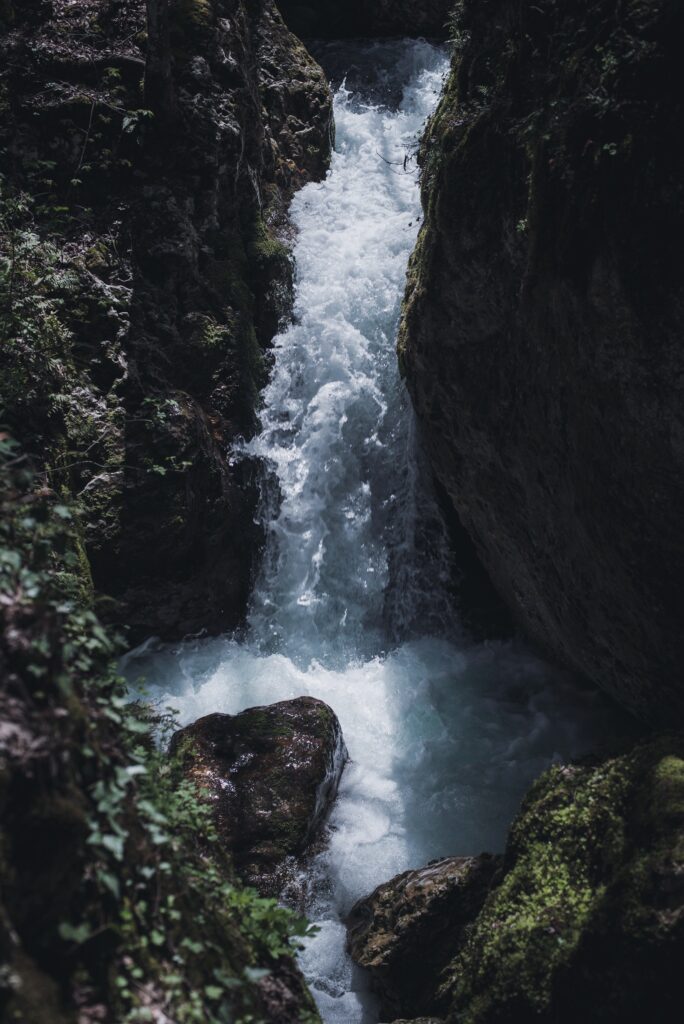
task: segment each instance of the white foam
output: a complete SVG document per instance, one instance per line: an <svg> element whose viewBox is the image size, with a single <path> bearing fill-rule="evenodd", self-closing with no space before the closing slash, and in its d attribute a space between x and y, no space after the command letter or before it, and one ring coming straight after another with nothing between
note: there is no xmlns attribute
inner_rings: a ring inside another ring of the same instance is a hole
<svg viewBox="0 0 684 1024"><path fill-rule="evenodd" d="M423 121L434 106L446 65L445 53L423 42L402 42L371 51L382 80L408 82L399 111L358 101L342 86L336 97L337 148L327 181L304 188L293 201L292 215L297 227L297 323L277 338L272 378L264 396L261 432L248 449L268 461L278 486L265 487L262 514L269 536L264 566L254 591L248 638L194 641L169 650L147 646L127 661L131 680L143 674L153 695L178 709L184 723L213 711L232 712L308 694L325 700L338 714L351 757L332 816L331 842L312 867L310 913L322 926L300 960L328 1024L360 1024L378 1019L366 979L346 957L343 918L354 901L394 874L438 856L501 849L509 822L528 783L555 758L581 755L600 743L615 717L600 700L514 645L469 646L452 620L443 588L446 540L429 488L422 477L410 407L398 375L394 346L406 266L418 230L419 201L413 152Z"/></svg>

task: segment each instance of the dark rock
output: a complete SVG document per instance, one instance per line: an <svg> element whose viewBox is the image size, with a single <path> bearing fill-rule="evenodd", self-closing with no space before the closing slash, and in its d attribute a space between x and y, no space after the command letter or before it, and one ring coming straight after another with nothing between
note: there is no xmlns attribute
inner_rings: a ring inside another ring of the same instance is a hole
<svg viewBox="0 0 684 1024"><path fill-rule="evenodd" d="M405 1019L393 1021L393 1024L444 1024L443 1020L433 1017L421 1017L419 1018L413 1018L410 1020Z"/></svg>
<svg viewBox="0 0 684 1024"><path fill-rule="evenodd" d="M57 300L65 329L53 361L23 365L32 356L14 348L0 382L3 416L27 450L42 454L55 489L77 500L95 586L107 617L129 625L133 642L154 634L168 640L201 630L219 632L242 622L262 535L254 522L258 491L253 464L235 464L228 456L237 439L255 431L257 395L267 375L267 354L273 336L290 316L293 272L288 245L287 205L296 188L325 174L330 155L332 102L324 73L284 23L272 1L201 0L170 4L168 31L149 31L145 0L75 0L71 2L11 5L10 30L0 36L1 81L0 170L10 189L50 196L26 217L41 242L58 235L69 282L40 297Z"/></svg>
<svg viewBox="0 0 684 1024"><path fill-rule="evenodd" d="M359 0L278 0L278 5L290 28L297 33L306 37L342 38L352 36L425 36L443 38L447 36L449 17L455 5L455 0Z"/></svg>
<svg viewBox="0 0 684 1024"><path fill-rule="evenodd" d="M261 1021L279 1024L322 1024L313 998L299 969L295 960L290 956L282 956L277 962L273 970L257 983L259 1008L261 1012Z"/></svg>
<svg viewBox="0 0 684 1024"><path fill-rule="evenodd" d="M672 1024L681 1017L681 967L684 951L684 739L675 737L653 741L626 755L593 767L560 766L545 774L531 790L510 833L501 885L493 891L462 949L443 978L443 992L451 997L450 1018L470 1024L516 1024L533 1019L541 1024L637 1024L646 1018Z"/></svg>
<svg viewBox="0 0 684 1024"><path fill-rule="evenodd" d="M379 981L384 1001L438 1014L451 1024L578 1024L641 1024L646 1019L673 1024L681 1018L681 966L684 955L684 737L665 736L638 746L634 751L596 765L557 765L533 785L511 830L504 859L444 861L396 879L355 908L351 936L352 953ZM429 868L438 872L435 899L424 899L419 886ZM457 873L453 881L439 882L440 864ZM481 863L485 882L468 883Z"/></svg>
<svg viewBox="0 0 684 1024"><path fill-rule="evenodd" d="M377 888L370 896L356 903L348 919L348 939L351 956L356 963L370 971L374 987L381 997L381 1011L389 1020L398 1013L407 1017L424 1012L441 1012L447 1008L438 995L440 975L452 958L465 929L474 919L482 907L501 859L484 854L476 858L449 858L433 862L421 869L406 872Z"/></svg>
<svg viewBox="0 0 684 1024"><path fill-rule="evenodd" d="M460 4L458 52L446 93L427 133L422 151L425 224L411 265L399 354L435 471L499 591L529 634L556 658L596 681L641 716L668 722L683 718L681 597L684 574L680 511L684 504L684 435L682 430L684 167L680 142L684 73L678 41L684 29L682 6L663 0L616 5L610 0L594 4L466 0Z"/></svg>
<svg viewBox="0 0 684 1024"><path fill-rule="evenodd" d="M175 734L170 750L181 753L187 773L208 796L214 805L216 825L221 842L230 850L241 878L268 895L277 892L282 884L284 858L302 856L320 832L335 795L347 755L339 723L329 706L313 698L305 697L251 709L234 716L212 713Z"/></svg>

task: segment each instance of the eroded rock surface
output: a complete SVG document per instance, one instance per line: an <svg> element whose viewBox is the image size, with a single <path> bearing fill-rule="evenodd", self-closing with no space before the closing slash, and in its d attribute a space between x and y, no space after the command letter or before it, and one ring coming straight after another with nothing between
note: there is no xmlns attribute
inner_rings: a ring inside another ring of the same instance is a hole
<svg viewBox="0 0 684 1024"><path fill-rule="evenodd" d="M476 917L484 902L501 858L484 855L474 858L449 858L432 862L422 869L405 872L377 889L369 896L356 904L348 919L349 948L353 960L371 972L374 987L381 997L381 1012L388 1020L399 1014L409 1017L428 1011L437 1012L443 1009L438 994L441 973L451 959L465 927Z"/></svg>
<svg viewBox="0 0 684 1024"><path fill-rule="evenodd" d="M264 707L253 708L234 716L212 713L175 734L171 750L181 752L187 773L213 802L220 841L230 850L240 877L266 894L277 892L283 880L282 870L284 858L301 856L318 834L336 793L347 755L339 722L329 706L313 698L305 697Z"/></svg>
<svg viewBox="0 0 684 1024"><path fill-rule="evenodd" d="M411 266L399 355L427 441L426 452L491 577L522 625L548 652L604 687L639 714L668 724L684 717L682 599L684 572L680 511L684 505L683 310L684 169L680 141L684 84L679 39L684 29L682 7L665 0L596 3L468 0L459 4L459 41L451 79L422 146L425 223Z"/></svg>

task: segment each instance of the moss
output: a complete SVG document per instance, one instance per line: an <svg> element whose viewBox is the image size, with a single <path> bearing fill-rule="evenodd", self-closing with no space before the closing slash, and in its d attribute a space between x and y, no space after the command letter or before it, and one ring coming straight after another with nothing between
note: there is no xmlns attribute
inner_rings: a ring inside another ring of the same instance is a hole
<svg viewBox="0 0 684 1024"><path fill-rule="evenodd" d="M607 956L604 946L620 950L627 964L631 956L643 959L655 934L662 939L670 926L657 911L657 882L668 870L676 876L684 862L681 826L684 813L684 762L681 757L682 740L667 737L596 767L565 766L552 768L533 786L510 833L502 881L489 897L466 942L450 966L442 990L460 1024L481 1024L530 1016L540 1020L570 1020L557 1005L562 979L570 978L579 1006L596 983L594 974L611 968L599 959Z"/></svg>
<svg viewBox="0 0 684 1024"><path fill-rule="evenodd" d="M290 254L288 250L272 233L264 221L262 217L257 217L253 226L249 243L249 253L259 266L265 268L269 263L285 261L289 264L290 260Z"/></svg>
<svg viewBox="0 0 684 1024"><path fill-rule="evenodd" d="M176 25L181 29L187 29L203 31L210 27L213 17L213 9L212 0L178 0L173 9L173 15Z"/></svg>
<svg viewBox="0 0 684 1024"><path fill-rule="evenodd" d="M619 761L604 770L561 767L552 769L532 790L510 837L509 856L514 862L500 887L486 904L470 942L454 966L452 978L456 1003L465 1009L463 1020L468 1024L486 1016L490 1005L521 1000L536 1013L548 1007L555 972L571 958L587 924L603 897L606 862L619 858L625 844L624 823L621 811L630 780L628 767Z"/></svg>

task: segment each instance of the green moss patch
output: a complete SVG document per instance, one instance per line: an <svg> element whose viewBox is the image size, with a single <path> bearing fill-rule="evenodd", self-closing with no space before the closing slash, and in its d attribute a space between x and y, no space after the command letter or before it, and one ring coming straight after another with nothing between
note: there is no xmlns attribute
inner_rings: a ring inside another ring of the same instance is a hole
<svg viewBox="0 0 684 1024"><path fill-rule="evenodd" d="M551 768L532 788L510 833L503 879L490 897L444 979L443 992L450 993L453 1011L460 1024L523 1020L564 1021L580 1019L585 1007L599 1000L606 1021L628 1019L631 1004L638 1005L651 984L667 992L669 966L682 954L684 911L680 897L661 905L669 887L684 869L684 740L665 737L596 767L564 766Z"/></svg>

